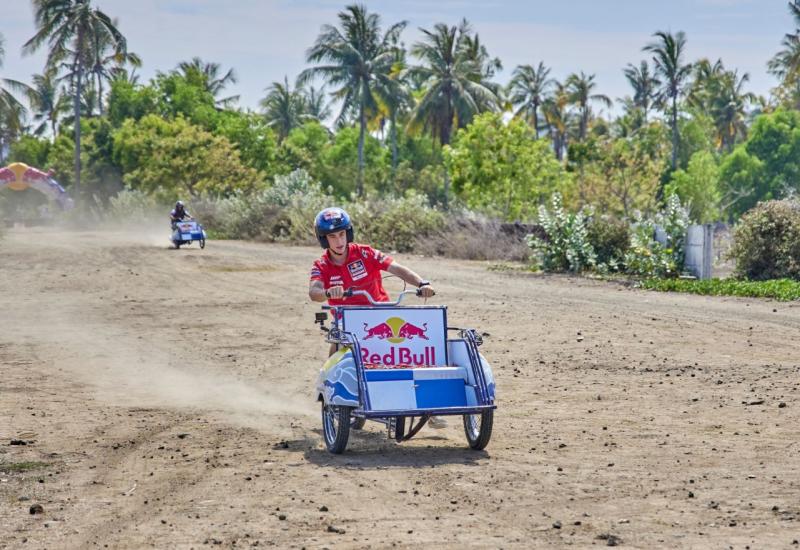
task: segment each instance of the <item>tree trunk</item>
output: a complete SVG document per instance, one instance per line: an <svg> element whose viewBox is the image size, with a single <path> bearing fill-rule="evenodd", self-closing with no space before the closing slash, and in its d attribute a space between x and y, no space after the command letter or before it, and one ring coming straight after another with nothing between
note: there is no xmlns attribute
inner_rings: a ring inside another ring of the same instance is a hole
<svg viewBox="0 0 800 550"><path fill-rule="evenodd" d="M390 132L392 152L392 179L394 183L394 178L397 167L398 161L397 135L396 126L396 114L394 109L392 109L391 114L390 122L391 126Z"/></svg>
<svg viewBox="0 0 800 550"><path fill-rule="evenodd" d="M449 145L452 128L452 112L449 107L449 102L446 108L445 117L441 130L440 142L442 146ZM443 206L445 211L449 210L449 196L450 180L448 171L445 167L444 188L444 202Z"/></svg>
<svg viewBox="0 0 800 550"><path fill-rule="evenodd" d="M587 128L588 124L588 109L586 106L582 106L581 111L580 129L579 134L580 134L579 141L584 141L586 137Z"/></svg>
<svg viewBox="0 0 800 550"><path fill-rule="evenodd" d="M672 154L672 170L675 171L677 167L677 161L679 142L679 137L677 125L677 95L674 95L672 99L672 142L673 147Z"/></svg>
<svg viewBox="0 0 800 550"><path fill-rule="evenodd" d="M78 59L76 73L76 83L73 101L75 123L75 148L74 161L75 179L74 186L75 184L74 196L76 203L79 201L79 195L81 184L81 158L80 160L81 147L80 99L82 91L82 81L83 71L80 59Z"/></svg>
<svg viewBox="0 0 800 550"><path fill-rule="evenodd" d="M101 75L97 72L98 99L97 97L98 104L98 108L99 116L102 117L103 115L103 109L102 100L103 96L102 79Z"/></svg>
<svg viewBox="0 0 800 550"><path fill-rule="evenodd" d="M363 174L364 166L364 147L366 123L363 102L359 109L359 115L360 129L358 145L358 165L357 188L357 194L360 198L364 196Z"/></svg>

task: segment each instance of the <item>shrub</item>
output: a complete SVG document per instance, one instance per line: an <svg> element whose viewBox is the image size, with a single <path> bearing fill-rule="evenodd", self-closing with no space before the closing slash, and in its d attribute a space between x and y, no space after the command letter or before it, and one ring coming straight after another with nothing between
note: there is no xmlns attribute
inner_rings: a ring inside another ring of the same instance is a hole
<svg viewBox="0 0 800 550"><path fill-rule="evenodd" d="M736 261L735 274L739 277L755 280L761 280L785 278L800 279L800 204L797 200L764 201L742 216L734 232L734 244L730 254Z"/></svg>
<svg viewBox="0 0 800 550"><path fill-rule="evenodd" d="M688 280L684 279L649 279L641 282L641 287L650 290L690 293L704 295L770 298L782 301L791 301L800 299L800 282L788 279L778 279L766 281L744 281L729 279Z"/></svg>
<svg viewBox="0 0 800 550"><path fill-rule="evenodd" d="M651 218L645 218L640 215L636 217L631 236L631 246L625 257L625 268L628 273L643 277L676 277L682 271L685 254L685 240L689 222L688 210L682 206L677 196L673 195L668 198L664 209ZM661 228L665 234L666 244L661 244L655 240L657 226Z"/></svg>
<svg viewBox="0 0 800 550"><path fill-rule="evenodd" d="M422 254L444 256L450 258L470 260L502 260L526 262L530 259L531 250L526 241L527 230L525 226L501 223L470 211L456 212L452 211L440 228L426 235L418 235L414 245L414 251Z"/></svg>
<svg viewBox="0 0 800 550"><path fill-rule="evenodd" d="M106 212L106 218L110 218L127 223L155 223L159 221L167 224L170 207L163 203L158 201L155 197L140 190L124 190L109 199L109 206Z"/></svg>
<svg viewBox="0 0 800 550"><path fill-rule="evenodd" d="M230 238L245 238L270 241L287 241L299 243L311 244L315 242L312 224L314 217L318 211L334 202L333 198L303 170L297 170L287 175L276 176L274 186L251 194L239 194L226 199L206 199L198 202L198 213L203 212L206 225L220 236Z"/></svg>
<svg viewBox="0 0 800 550"><path fill-rule="evenodd" d="M358 238L376 247L399 252L410 252L415 250L415 244L418 238L426 236L443 227L445 219L443 214L429 205L425 196L410 191L405 197L354 202L347 206L350 214L357 226Z"/></svg>
<svg viewBox="0 0 800 550"><path fill-rule="evenodd" d="M577 273L596 264L596 256L588 237L586 226L586 214L584 209L574 214L569 213L564 210L560 193L554 193L551 200L551 211L543 205L539 207L539 221L544 231L546 236L531 235L528 239L529 245L537 255L542 269L546 271L569 271Z"/></svg>
<svg viewBox="0 0 800 550"><path fill-rule="evenodd" d="M623 261L631 243L630 228L628 223L611 216L604 216L600 217L592 217L589 221L587 227L587 237L595 252L598 266L604 266L609 270L614 271L622 267Z"/></svg>

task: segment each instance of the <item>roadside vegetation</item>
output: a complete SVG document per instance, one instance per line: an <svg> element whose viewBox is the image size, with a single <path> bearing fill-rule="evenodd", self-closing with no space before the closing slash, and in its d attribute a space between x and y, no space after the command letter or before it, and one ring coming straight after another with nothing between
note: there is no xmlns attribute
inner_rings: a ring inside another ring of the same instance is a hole
<svg viewBox="0 0 800 550"><path fill-rule="evenodd" d="M737 278L800 278L793 229L780 238L772 231L757 233L751 220L766 201L788 201L800 191L796 160L800 146L800 0L789 1L788 32L768 66L777 83L768 98L747 92L748 76L720 59L688 59L686 33L656 30L647 43L619 62L631 92L620 99L606 96L594 74L579 68L557 76L542 58L508 69L508 81L499 80L503 64L468 21L431 22L413 44L405 43L406 21L386 21L363 5L346 5L306 48L306 69L266 85L257 110L242 108L229 88L237 82L236 70L194 57L143 82L135 73L142 61L125 37L125 25L87 0L31 0L37 28L23 52L47 51L47 64L27 82L0 79L0 165L14 160L51 171L78 201L78 220L113 217L144 220L182 198L216 237L313 244L309 220L323 205L342 204L359 220L359 237L389 250L479 259L524 261L547 271L617 273L640 279L670 279L683 274L684 236L689 223L736 223ZM0 190L0 214L7 219L35 217L40 201ZM8 53L0 33L0 63Z"/></svg>
<svg viewBox="0 0 800 550"><path fill-rule="evenodd" d="M641 288L651 290L689 293L702 295L768 298L780 301L787 301L800 300L800 282L792 279L777 279L765 281L753 281L730 279L691 280L681 279L646 279L641 282Z"/></svg>

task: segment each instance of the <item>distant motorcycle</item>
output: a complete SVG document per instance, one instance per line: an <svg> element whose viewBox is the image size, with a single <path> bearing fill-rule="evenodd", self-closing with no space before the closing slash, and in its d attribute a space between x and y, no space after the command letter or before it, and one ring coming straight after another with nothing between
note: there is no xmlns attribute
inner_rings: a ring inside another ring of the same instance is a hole
<svg viewBox="0 0 800 550"><path fill-rule="evenodd" d="M176 222L172 233L171 240L177 250L182 245L188 245L197 240L201 249L205 248L206 240L206 234L202 225L193 219L189 220Z"/></svg>

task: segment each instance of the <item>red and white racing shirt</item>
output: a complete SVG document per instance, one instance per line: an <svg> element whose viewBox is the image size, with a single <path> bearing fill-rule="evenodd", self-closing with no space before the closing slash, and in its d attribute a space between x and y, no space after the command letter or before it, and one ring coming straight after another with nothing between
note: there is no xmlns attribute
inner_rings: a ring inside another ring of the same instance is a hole
<svg viewBox="0 0 800 550"><path fill-rule="evenodd" d="M381 271L385 271L393 262L393 258L369 246L355 243L348 244L346 261L341 265L334 264L330 257L330 253L328 249L313 265L310 276L310 281L321 280L326 290L333 286L341 285L346 289L363 290L368 291L375 301L388 301L389 297L382 285L382 278ZM369 305L368 299L364 296L354 296L341 299L328 299L329 305Z"/></svg>

